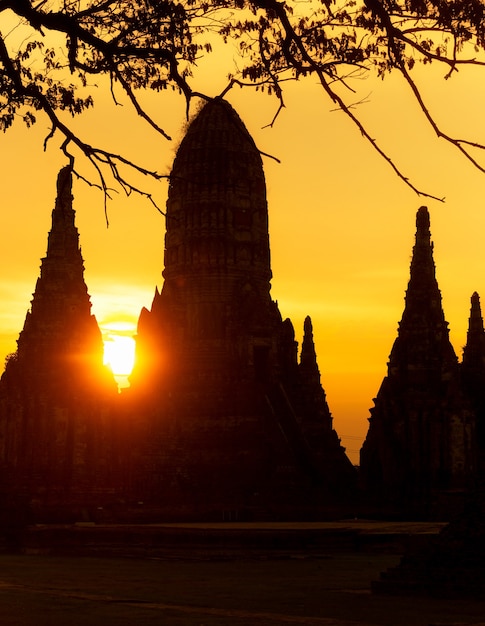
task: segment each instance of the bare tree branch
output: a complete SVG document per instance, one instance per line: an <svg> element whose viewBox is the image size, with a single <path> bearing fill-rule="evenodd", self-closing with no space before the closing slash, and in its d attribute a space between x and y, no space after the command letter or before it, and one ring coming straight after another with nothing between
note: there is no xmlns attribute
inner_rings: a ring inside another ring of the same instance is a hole
<svg viewBox="0 0 485 626"><path fill-rule="evenodd" d="M153 128L160 134L167 139L171 141L171 137L160 127L154 121L142 108L134 94L130 86L124 78L116 66L113 70L114 74L128 96L137 114L141 117Z"/></svg>
<svg viewBox="0 0 485 626"><path fill-rule="evenodd" d="M0 0L0 13L8 9L32 31L10 55L0 33L0 128L7 129L20 116L28 126L35 123L37 111L43 111L50 120L51 129L44 141L44 148L57 131L64 136L63 149L70 159L73 146L84 155L96 170L96 185L102 190L106 202L113 190L108 187L105 177L108 173L126 194L141 194L154 204L153 198L124 176L120 168L127 167L132 171L158 179L165 177L122 156L85 143L61 116L62 110L76 116L93 104L91 96L79 97L86 90L87 76L107 76L114 104L119 104L114 91L118 84L134 110L151 128L166 139L171 137L142 105L137 90L174 88L184 95L187 118L193 97L210 97L192 90L191 73L201 55L210 54L211 40L202 41L204 35L219 36L238 45L244 63L219 96L224 96L236 85L262 89L276 96L278 107L268 126L274 126L284 107L283 82L313 75L317 78L325 94L351 121L374 150L383 158L402 181L420 195L441 199L419 189L409 180L360 119L358 114L337 89L338 84L351 93L355 93L351 81L357 73L374 71L381 77L394 70L399 71L435 134L452 145L475 167L485 173L485 166L472 150L485 151L485 145L471 139L458 138L441 128L426 104L410 70L416 61L439 64L446 68L445 78L450 78L461 66L485 67L485 0L456 0L452 3L438 0L362 0L343 2L332 0L296 4L295 0L119 0L88 0L84 3L22 0ZM63 49L45 46L53 32L67 37ZM68 69L74 82L66 85L66 73Z"/></svg>

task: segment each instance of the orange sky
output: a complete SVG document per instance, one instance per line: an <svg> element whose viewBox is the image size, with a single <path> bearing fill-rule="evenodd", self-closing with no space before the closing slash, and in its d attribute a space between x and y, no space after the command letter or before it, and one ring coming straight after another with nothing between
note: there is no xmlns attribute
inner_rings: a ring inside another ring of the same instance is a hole
<svg viewBox="0 0 485 626"><path fill-rule="evenodd" d="M351 100L368 99L356 110L371 132L418 187L447 198L445 204L418 197L399 180L342 113L336 111L312 79L286 86L286 106L274 128L262 128L272 119L277 102L259 93L237 89L228 95L261 150L281 158L281 164L264 158L268 192L273 278L272 294L284 317L291 317L300 342L305 315L312 316L320 372L336 429L354 462L367 428L368 411L382 379L403 308L418 207L424 204L430 208L438 280L453 344L459 356L465 342L471 295L475 289L485 297L485 176L472 168L455 150L434 137L398 76L383 81L363 80L357 84L359 91ZM15 349L39 272L40 259L45 254L58 170L65 162L54 141L45 154L41 146L48 127L42 119L31 131L19 125L1 136L0 287L0 359ZM106 228L101 193L77 181L74 187L75 207L93 310L103 331L125 322L125 332L132 335L141 306L150 306L155 287L162 285L164 219L146 200L115 194L109 205L110 227ZM97 107L75 122L83 138L128 156L163 173L169 172L185 119L182 99L173 93L149 94L146 101L152 115L176 139L171 143L156 135L125 106L115 108L101 89L93 89ZM445 83L442 72L428 68L419 69L416 74L436 114L450 132L485 141L483 122L485 83L473 69ZM201 64L195 87L214 96L225 86L226 72L217 56L210 64ZM142 181L163 207L168 185ZM86 175L94 176L85 162L77 164ZM234 53L226 48L226 65Z"/></svg>

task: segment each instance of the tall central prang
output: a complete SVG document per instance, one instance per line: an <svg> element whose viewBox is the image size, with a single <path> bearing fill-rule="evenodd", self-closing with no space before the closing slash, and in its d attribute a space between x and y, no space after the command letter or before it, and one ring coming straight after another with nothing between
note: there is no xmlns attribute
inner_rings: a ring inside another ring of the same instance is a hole
<svg viewBox="0 0 485 626"><path fill-rule="evenodd" d="M300 365L293 327L289 319L283 321L276 303L270 297L271 270L265 181L260 152L234 109L221 98L207 102L191 123L177 153L171 174L166 220L164 284L160 294L157 289L150 312L144 308L140 316L137 343L137 365L132 376L132 397L144 404L152 443L149 463L159 469L159 493L207 491L226 502L230 493L235 507L258 493L289 494L292 488L303 499L303 487L346 493L354 481L353 469L332 426L332 419L321 384L314 350L311 320L305 323L305 362Z"/></svg>
<svg viewBox="0 0 485 626"><path fill-rule="evenodd" d="M191 305L200 307L198 313L204 315L204 305L210 304L213 313L220 309L217 318L206 324L209 328L223 325L223 310L228 303L233 309L233 292L246 284L268 303L271 278L267 207L265 181L260 154L242 122L227 102L216 100L204 108L191 125L178 151L173 167L167 207L167 225L164 279L164 289L176 294L185 293ZM205 330L201 327L192 331L203 334Z"/></svg>
<svg viewBox="0 0 485 626"><path fill-rule="evenodd" d="M215 100L203 108L191 125L178 151L173 167L167 207L164 283L160 301L153 302L170 318L171 335L165 338L177 349L179 362L171 364L170 371L180 368L184 376L194 375L199 379L217 373L224 378L230 369L237 365L243 378L253 377L249 370L256 368L258 377L265 376L273 351L273 328L278 315L269 295L271 278L267 207L265 182L260 154L242 122L228 103L222 100Z"/></svg>

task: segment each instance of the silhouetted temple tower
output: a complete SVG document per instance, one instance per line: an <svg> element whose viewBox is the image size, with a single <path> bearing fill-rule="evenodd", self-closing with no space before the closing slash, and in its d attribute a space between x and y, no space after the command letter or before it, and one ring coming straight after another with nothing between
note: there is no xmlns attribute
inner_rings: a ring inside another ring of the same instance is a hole
<svg viewBox="0 0 485 626"><path fill-rule="evenodd" d="M250 135L230 105L222 100L215 100L205 106L190 126L179 148L173 167L167 205L164 282L161 298L155 297L153 308L163 307L163 314L171 318L171 335L165 338L178 350L177 363L171 363L167 374L175 374L174 368L183 368L184 376L188 376L190 369L198 379L206 373L208 363L213 377L215 362L220 366L220 376L225 376L227 366L236 359L239 366L253 364L263 373L274 345L270 330L279 314L269 295L271 274L265 182L260 155Z"/></svg>
<svg viewBox="0 0 485 626"><path fill-rule="evenodd" d="M84 265L79 244L79 235L75 223L75 213L72 207L71 182L71 171L68 165L60 171L57 183L57 195L55 207L52 212L52 227L48 237L47 253L43 259L32 302L31 311L27 313L24 327L18 339L17 361L33 373L33 380L43 385L42 377L49 379L50 383L58 376L61 394L71 377L77 387L82 376L90 377L96 374L92 370L103 362L103 344L101 334L95 318L91 313L91 304L84 278Z"/></svg>
<svg viewBox="0 0 485 626"><path fill-rule="evenodd" d="M224 330L227 305L233 308L240 303L234 301L234 291L243 292L245 299L257 298L260 313L260 301L268 308L271 276L266 191L261 159L254 142L241 121L227 103L221 100L207 105L191 125L178 151L173 167L167 207L167 232L165 242L164 290L182 295L192 312L186 312L189 333L199 337L212 336ZM261 320L251 320L253 327L260 326Z"/></svg>
<svg viewBox="0 0 485 626"><path fill-rule="evenodd" d="M474 292L471 298L471 306L466 346L463 351L463 358L461 366L464 389L471 401L476 417L476 430L477 464L478 476L483 485L485 481L485 333L478 292Z"/></svg>
<svg viewBox="0 0 485 626"><path fill-rule="evenodd" d="M177 488L182 482L191 490L202 484L214 494L232 494L240 507L243 497L271 490L276 485L318 484L346 491L354 479L353 470L336 435L311 349L300 371L293 327L289 319L283 322L276 303L270 297L271 276L266 187L260 154L242 121L227 102L216 98L206 103L191 123L177 153L173 167L167 205L164 282L161 293L156 291L151 311L143 310L139 321L137 345L138 364L132 377L132 397L143 397L152 410L150 422L160 424L159 436L153 431L153 465L158 463L161 483ZM307 345L313 342L310 320L306 328ZM319 437L308 437L311 432Z"/></svg>
<svg viewBox="0 0 485 626"><path fill-rule="evenodd" d="M389 505L408 514L428 515L433 507L470 485L475 469L473 437L474 419L462 392L457 358L449 339L449 332L442 308L441 294L436 280L428 210L425 206L418 210L416 222L417 230L411 265L411 273L405 299L405 307L388 363L388 373L381 386L371 412L369 431L361 451L361 471L367 492L376 503Z"/></svg>
<svg viewBox="0 0 485 626"><path fill-rule="evenodd" d="M60 171L57 183L57 198L52 214L52 227L48 237L47 253L43 259L31 305L18 340L18 349L8 360L0 384L0 474L8 483L7 488L15 490L36 501L41 507L62 502L65 511L78 498L86 504L87 494L101 485L106 488L106 479L113 468L111 432L109 425L112 403L118 392L111 373L103 366L103 342L96 319L91 313L91 304L84 278L84 268L72 204L71 185L71 170L69 166Z"/></svg>

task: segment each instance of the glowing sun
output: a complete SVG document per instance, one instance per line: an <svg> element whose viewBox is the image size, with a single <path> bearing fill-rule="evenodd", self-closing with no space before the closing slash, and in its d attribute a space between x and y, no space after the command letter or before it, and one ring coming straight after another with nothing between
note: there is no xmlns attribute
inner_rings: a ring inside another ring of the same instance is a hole
<svg viewBox="0 0 485 626"><path fill-rule="evenodd" d="M104 363L110 367L115 376L128 376L131 372L133 368L135 355L135 342L133 337L111 333L104 339Z"/></svg>

